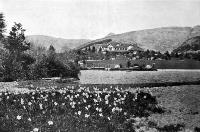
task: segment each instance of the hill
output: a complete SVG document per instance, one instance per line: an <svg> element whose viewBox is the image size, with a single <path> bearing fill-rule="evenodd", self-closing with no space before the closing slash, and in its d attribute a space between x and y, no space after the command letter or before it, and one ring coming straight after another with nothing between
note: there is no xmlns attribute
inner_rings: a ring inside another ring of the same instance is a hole
<svg viewBox="0 0 200 132"><path fill-rule="evenodd" d="M108 34L104 37L107 37L115 35L115 33L112 33L112 32Z"/></svg>
<svg viewBox="0 0 200 132"><path fill-rule="evenodd" d="M199 34L200 32L200 28L198 31L197 27L192 28L190 27L167 27L163 28L149 29L146 30L134 31L116 35L110 36L105 38L109 38L111 39L120 41L123 40L134 41L142 48L146 49L150 49L159 51L163 52L167 51L171 51L176 48L180 46L183 42L192 36L195 36Z"/></svg>
<svg viewBox="0 0 200 132"><path fill-rule="evenodd" d="M200 51L200 36L195 36L197 37L193 37L189 39L184 42L182 42L184 43L173 51L175 52L195 52Z"/></svg>
<svg viewBox="0 0 200 132"><path fill-rule="evenodd" d="M49 36L39 35L29 35L31 36L26 36L26 40L36 46L40 46L49 47L51 45L53 45L57 51L57 52L61 52L66 50L73 49L77 47L82 44L87 42L91 40L83 39L69 39L57 38Z"/></svg>
<svg viewBox="0 0 200 132"><path fill-rule="evenodd" d="M144 49L148 49L153 50L164 52L167 51L172 51L178 47L185 41L190 38L193 37L200 35L200 26L196 26L194 27L164 27L160 28L150 29L135 31L128 32L120 34L115 34L111 33L106 36L106 37L92 41L93 42L98 43L98 41L101 41L107 39L112 39L113 41L124 42L130 42L137 43L138 46ZM87 43L85 43L84 46L88 45L87 44L91 45L91 42ZM82 47L81 45L79 48Z"/></svg>

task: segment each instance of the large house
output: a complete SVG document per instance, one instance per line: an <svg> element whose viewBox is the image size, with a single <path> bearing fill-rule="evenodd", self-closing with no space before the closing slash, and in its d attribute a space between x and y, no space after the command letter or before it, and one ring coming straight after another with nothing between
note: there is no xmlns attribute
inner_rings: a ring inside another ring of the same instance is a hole
<svg viewBox="0 0 200 132"><path fill-rule="evenodd" d="M135 51L143 51L143 49L139 47L135 44L122 43L120 42L112 41L108 43L100 46L99 48L101 48L103 52L107 51L112 52L120 52Z"/></svg>
<svg viewBox="0 0 200 132"><path fill-rule="evenodd" d="M104 39L106 40L92 42L81 48L80 49L84 50L91 49L95 48L95 51L99 52L100 51L104 53L107 51L110 52L116 52L121 53L133 51L134 52L143 51L143 49L137 46L137 43L122 41L114 41L110 39Z"/></svg>

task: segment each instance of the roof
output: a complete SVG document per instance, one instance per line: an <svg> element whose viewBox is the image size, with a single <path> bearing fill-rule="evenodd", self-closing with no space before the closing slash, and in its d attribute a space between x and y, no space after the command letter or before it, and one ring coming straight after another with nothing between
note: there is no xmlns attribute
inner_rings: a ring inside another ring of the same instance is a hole
<svg viewBox="0 0 200 132"><path fill-rule="evenodd" d="M132 48L137 47L138 50L139 47L137 45L137 44L128 43L124 43L115 41L112 41L107 44L110 45L111 45L115 48L128 48L130 46L134 47ZM142 48L140 48L140 49L141 49Z"/></svg>
<svg viewBox="0 0 200 132"><path fill-rule="evenodd" d="M76 48L76 50L85 48L96 44L102 44L107 43L113 40L111 39L96 39L98 40L94 40L86 43Z"/></svg>
<svg viewBox="0 0 200 132"><path fill-rule="evenodd" d="M138 44L128 43L124 43L115 41L111 41L105 44L102 44L101 47L104 48L108 48L109 45L113 46L113 48L117 48L119 50L116 50L120 52L125 51L121 49L124 49L133 50L142 51L144 50L136 45ZM127 48L130 46L133 46L129 49Z"/></svg>

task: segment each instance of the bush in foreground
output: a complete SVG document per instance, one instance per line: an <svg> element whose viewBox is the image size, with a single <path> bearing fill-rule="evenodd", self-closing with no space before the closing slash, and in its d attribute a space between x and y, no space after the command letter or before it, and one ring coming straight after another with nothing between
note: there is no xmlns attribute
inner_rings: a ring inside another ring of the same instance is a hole
<svg viewBox="0 0 200 132"><path fill-rule="evenodd" d="M80 71L79 67L74 63L69 61L64 63L60 60L56 58L52 58L48 56L43 56L42 60L38 62L37 63L32 65L31 73L32 79L37 79L49 77L60 77L64 78L68 77L77 78L78 80L78 75Z"/></svg>

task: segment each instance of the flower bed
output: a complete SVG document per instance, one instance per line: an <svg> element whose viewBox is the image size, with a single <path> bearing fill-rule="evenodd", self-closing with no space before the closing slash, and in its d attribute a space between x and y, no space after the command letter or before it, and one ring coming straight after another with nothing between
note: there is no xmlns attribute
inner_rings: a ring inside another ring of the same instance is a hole
<svg viewBox="0 0 200 132"><path fill-rule="evenodd" d="M98 89L90 90L86 88L79 88L78 90L68 89L53 91L32 91L28 93L18 94L14 93L4 92L0 93L0 121L1 131L5 130L14 131L71 131L105 131L132 130L134 127L130 124L129 120L134 118L134 123L136 118L142 118L147 117L152 113L162 113L163 111L157 104L156 98L150 94L136 90L135 92L121 91L116 89L112 91L102 90L104 91L99 91Z"/></svg>

